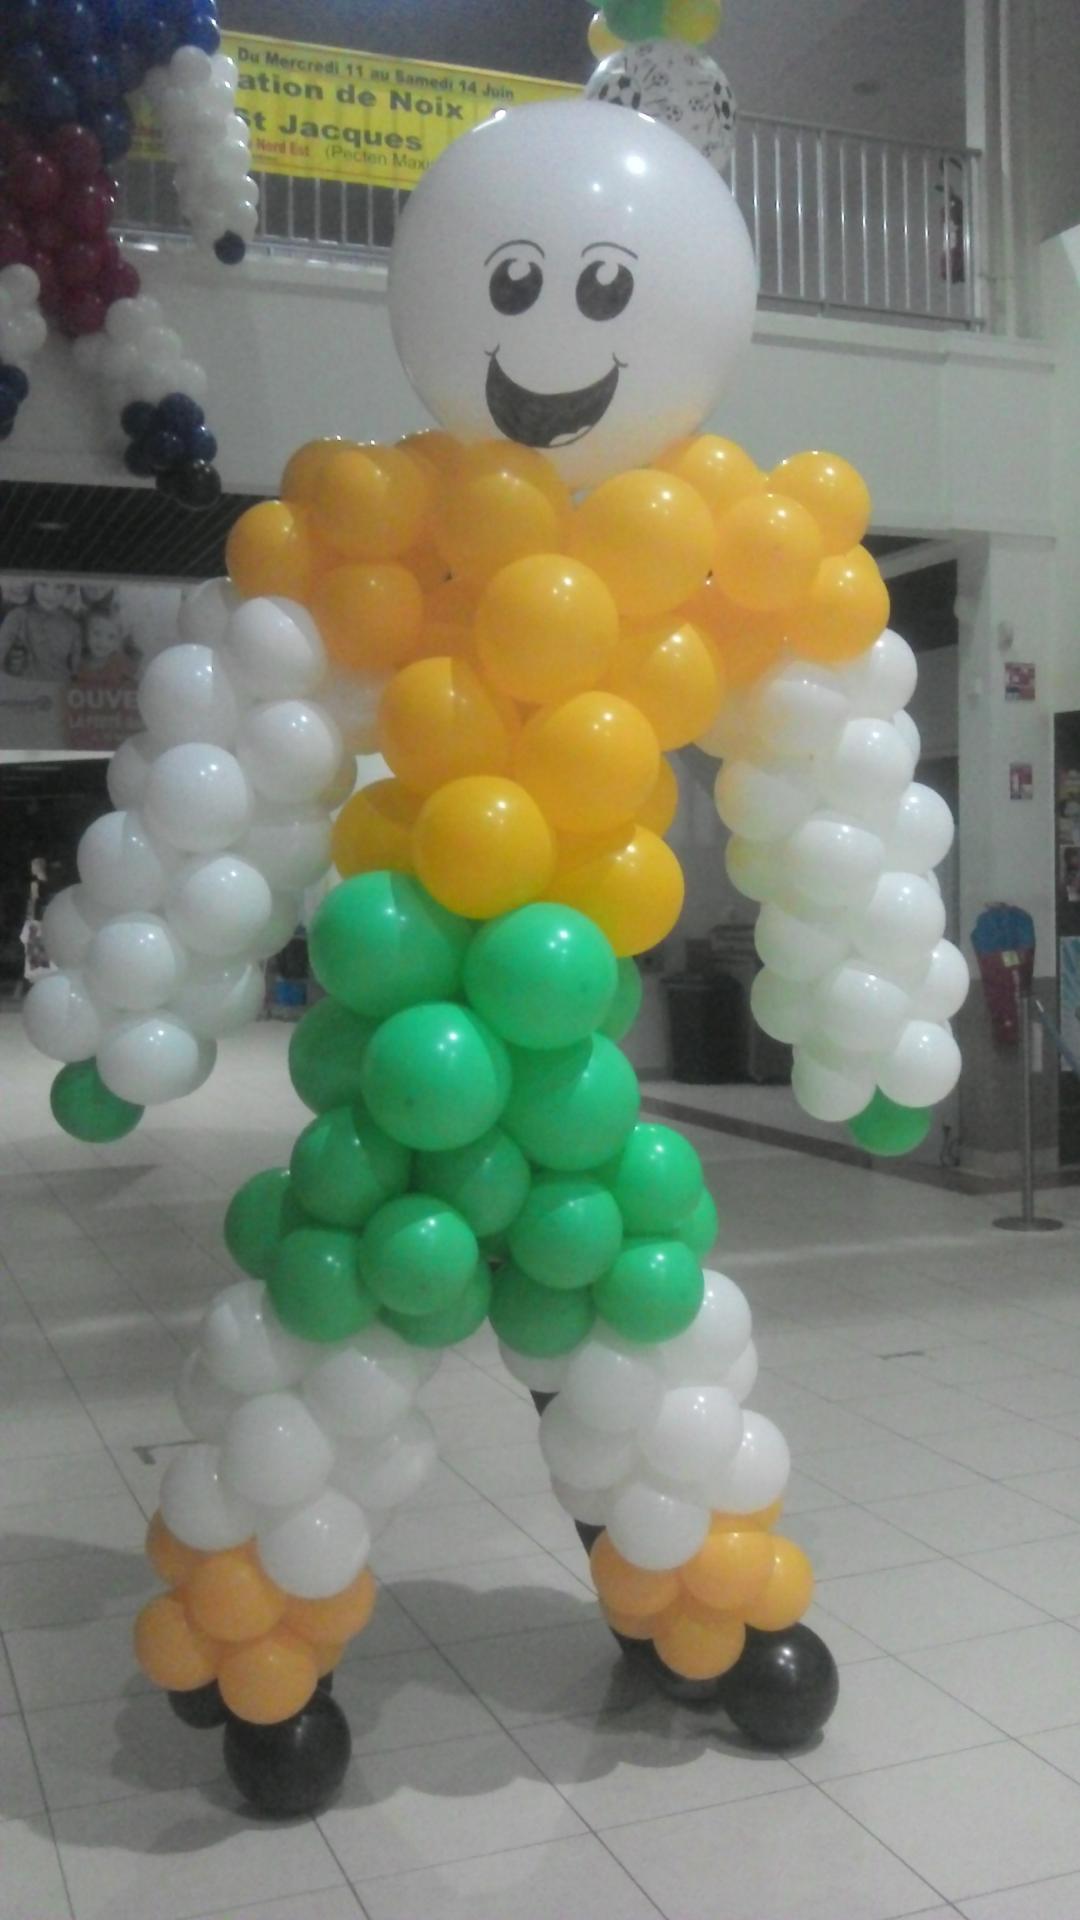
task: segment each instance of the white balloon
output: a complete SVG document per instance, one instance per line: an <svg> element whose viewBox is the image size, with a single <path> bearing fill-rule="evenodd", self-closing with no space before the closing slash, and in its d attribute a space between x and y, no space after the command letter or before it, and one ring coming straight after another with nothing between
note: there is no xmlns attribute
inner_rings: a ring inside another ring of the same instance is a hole
<svg viewBox="0 0 1080 1920"><path fill-rule="evenodd" d="M343 1440L339 1446L337 1462L332 1475L332 1484L366 1509L382 1510L400 1505L415 1494L427 1478L437 1458L437 1440L431 1424L422 1413L413 1410L395 1431L376 1443L360 1443Z"/></svg>
<svg viewBox="0 0 1080 1920"><path fill-rule="evenodd" d="M756 950L765 967L786 981L805 982L819 978L842 960L849 950L849 942L837 928L790 912L773 903L766 903L758 917L754 935Z"/></svg>
<svg viewBox="0 0 1080 1920"><path fill-rule="evenodd" d="M804 984L784 977L764 966L752 982L750 997L751 1012L758 1027L773 1039L785 1044L796 1044L808 1033L813 1013L813 1005Z"/></svg>
<svg viewBox="0 0 1080 1920"><path fill-rule="evenodd" d="M959 1079L962 1063L959 1049L951 1033L943 1025L925 1020L912 1020L903 1029L893 1049L877 1063L877 1081L883 1093L901 1105L920 1107L936 1104L950 1093Z"/></svg>
<svg viewBox="0 0 1080 1920"><path fill-rule="evenodd" d="M633 1439L625 1434L602 1432L580 1420L565 1406L560 1396L547 1406L540 1420L539 1437L541 1451L552 1474L568 1485L589 1488L613 1487L631 1471L635 1452Z"/></svg>
<svg viewBox="0 0 1080 1920"><path fill-rule="evenodd" d="M372 754L377 746L379 709L389 678L348 674L330 674L323 686L320 696L339 728L345 748L351 756Z"/></svg>
<svg viewBox="0 0 1080 1920"><path fill-rule="evenodd" d="M252 960L241 958L216 962L203 960L190 963L183 979L170 1001L170 1009L200 1038L217 1038L239 1030L257 1018L265 1004L265 982L262 967Z"/></svg>
<svg viewBox="0 0 1080 1920"><path fill-rule="evenodd" d="M817 814L800 825L787 842L783 852L783 867L788 883L810 902L825 907L863 905L869 898L884 866L884 848L879 837L862 826Z"/></svg>
<svg viewBox="0 0 1080 1920"><path fill-rule="evenodd" d="M845 963L818 982L815 995L814 1022L825 1038L854 1052L881 1052L894 1044L910 1008L910 997L905 989L886 977L856 963Z"/></svg>
<svg viewBox="0 0 1080 1920"><path fill-rule="evenodd" d="M913 767L917 765L921 757L922 749L921 735L918 727L908 710L902 709L891 715L893 725L906 745L910 754Z"/></svg>
<svg viewBox="0 0 1080 1920"><path fill-rule="evenodd" d="M329 812L334 813L351 797L357 786L357 768L355 752L346 752L339 769L333 778L317 797L317 804L326 808Z"/></svg>
<svg viewBox="0 0 1080 1920"><path fill-rule="evenodd" d="M163 309L157 300L144 294L134 298L115 301L109 308L106 321L106 330L110 338L122 343L141 341L148 329L161 324L163 320Z"/></svg>
<svg viewBox="0 0 1080 1920"><path fill-rule="evenodd" d="M103 1082L119 1097L140 1105L159 1104L186 1096L206 1082L217 1058L214 1041L197 1038L173 1013L163 1010L125 1019L103 1031L96 1062Z"/></svg>
<svg viewBox="0 0 1080 1920"><path fill-rule="evenodd" d="M197 363L188 359L182 359L175 370L172 390L183 393L199 403L204 402L208 394L209 382L205 370Z"/></svg>
<svg viewBox="0 0 1080 1920"><path fill-rule="evenodd" d="M790 1475L790 1453L783 1435L775 1425L763 1415L748 1410L743 1412L743 1438L733 1461L706 1489L713 1509L734 1513L760 1512L782 1496Z"/></svg>
<svg viewBox="0 0 1080 1920"><path fill-rule="evenodd" d="M200 1354L192 1353L187 1357L178 1380L176 1391L178 1411L189 1432L198 1440L218 1442L222 1439L229 1419L241 1403L238 1396L224 1388L211 1376Z"/></svg>
<svg viewBox="0 0 1080 1920"><path fill-rule="evenodd" d="M228 1485L252 1503L276 1508L296 1505L315 1497L324 1488L335 1459L334 1447L302 1399L294 1393L275 1392L246 1400L230 1418L222 1446L222 1474Z"/></svg>
<svg viewBox="0 0 1080 1920"><path fill-rule="evenodd" d="M753 1389L757 1379L759 1370L759 1357L754 1341L749 1341L742 1354L729 1370L722 1383L740 1404L744 1403Z"/></svg>
<svg viewBox="0 0 1080 1920"><path fill-rule="evenodd" d="M732 832L747 840L771 842L784 839L807 819L816 804L815 788L807 772L784 761L763 765L747 760L730 760L722 768L715 783L715 803L721 819Z"/></svg>
<svg viewBox="0 0 1080 1920"><path fill-rule="evenodd" d="M303 1395L320 1423L329 1433L365 1440L381 1439L398 1427L413 1406L422 1379L413 1358L414 1349L390 1329L375 1324L317 1364L305 1378Z"/></svg>
<svg viewBox="0 0 1080 1920"><path fill-rule="evenodd" d="M111 759L106 776L108 793L116 809L121 810L137 807L141 805L151 769L159 749L147 732L141 732L123 741Z"/></svg>
<svg viewBox="0 0 1080 1920"><path fill-rule="evenodd" d="M747 840L734 834L728 841L725 851L725 866L728 877L739 892L756 902L766 902L780 891L782 884L780 868L780 849L778 844Z"/></svg>
<svg viewBox="0 0 1080 1920"><path fill-rule="evenodd" d="M606 1526L611 1499L611 1490L607 1488L587 1488L570 1485L553 1476L551 1486L553 1494L565 1511L574 1519L586 1525Z"/></svg>
<svg viewBox="0 0 1080 1920"><path fill-rule="evenodd" d="M647 1419L657 1405L663 1384L649 1351L602 1327L572 1352L565 1367L560 1403L572 1415L599 1433L616 1435L631 1433Z"/></svg>
<svg viewBox="0 0 1080 1920"><path fill-rule="evenodd" d="M260 1526L257 1536L258 1556L265 1572L284 1591L301 1598L315 1600L329 1598L353 1583L366 1565L370 1553L371 1534L365 1515L355 1502L329 1487L313 1502Z"/></svg>
<svg viewBox="0 0 1080 1920"><path fill-rule="evenodd" d="M768 759L771 752L757 735L755 723L756 705L753 693L734 690L727 693L712 723L695 739L695 744L710 757L721 759Z"/></svg>
<svg viewBox="0 0 1080 1920"><path fill-rule="evenodd" d="M869 717L888 719L898 710L907 706L915 690L918 677L916 657L908 644L893 630L886 628L872 646L854 659L837 669L837 679L856 713Z"/></svg>
<svg viewBox="0 0 1080 1920"><path fill-rule="evenodd" d="M64 970L76 969L81 966L94 934L103 922L106 909L95 910L86 887L76 884L58 892L45 908L42 918L42 933L47 953L54 966Z"/></svg>
<svg viewBox="0 0 1080 1920"><path fill-rule="evenodd" d="M924 879L912 873L891 871L882 874L869 901L849 922L852 941L860 954L873 964L883 968L928 963L931 952L944 934L946 915L941 895Z"/></svg>
<svg viewBox="0 0 1080 1920"><path fill-rule="evenodd" d="M215 74L210 55L193 45L182 45L175 50L169 63L169 78L173 86L185 88L195 88L208 85Z"/></svg>
<svg viewBox="0 0 1080 1920"><path fill-rule="evenodd" d="M201 743L229 747L236 737L238 716L237 697L221 659L208 645L186 641L163 650L150 662L138 691L139 708L147 729L163 744Z"/></svg>
<svg viewBox="0 0 1080 1920"><path fill-rule="evenodd" d="M875 1083L874 1071L861 1056L845 1054L822 1037L811 1045L800 1045L795 1048L792 1075L792 1091L799 1105L814 1118L830 1122L841 1122L852 1118L866 1107L873 1095Z"/></svg>
<svg viewBox="0 0 1080 1920"><path fill-rule="evenodd" d="M150 1012L165 1005L174 995L186 969L187 957L167 923L159 917L142 912L130 912L113 917L92 937L85 961L88 982L97 1000L129 1012Z"/></svg>
<svg viewBox="0 0 1080 1920"><path fill-rule="evenodd" d="M231 620L243 604L228 578L219 578L202 583L185 593L181 601L178 618L178 632L180 640L216 647L224 642Z"/></svg>
<svg viewBox="0 0 1080 1920"><path fill-rule="evenodd" d="M264 802L256 809L247 829L236 845L236 852L263 873L273 888L298 891L313 885L327 873L331 865L331 819L324 805L276 807Z"/></svg>
<svg viewBox="0 0 1080 1920"><path fill-rule="evenodd" d="M37 273L27 265L20 263L13 263L0 270L0 288L15 307L32 307L39 300L41 287Z"/></svg>
<svg viewBox="0 0 1080 1920"><path fill-rule="evenodd" d="M953 842L955 826L950 809L942 797L921 783L912 783L901 796L897 817L886 841L886 864L893 870L923 874L938 866L946 856Z"/></svg>
<svg viewBox="0 0 1080 1920"><path fill-rule="evenodd" d="M43 315L34 310L14 310L8 317L0 319L0 355L8 362L22 367L44 346L47 335L47 326Z"/></svg>
<svg viewBox="0 0 1080 1920"><path fill-rule="evenodd" d="M234 754L219 746L190 743L164 749L151 768L143 803L146 820L154 834L182 852L215 853L230 847L245 831L252 818L254 799L247 778Z"/></svg>
<svg viewBox="0 0 1080 1920"><path fill-rule="evenodd" d="M249 863L230 853L213 856L195 856L183 863L169 886L166 907L170 923L184 944L203 955L222 958L252 954L274 908L270 887L261 873Z"/></svg>
<svg viewBox="0 0 1080 1920"><path fill-rule="evenodd" d="M302 900L297 896L287 892L276 893L272 894L270 912L260 932L252 943L251 952L254 959L265 960L279 953L295 933L302 917Z"/></svg>
<svg viewBox="0 0 1080 1920"><path fill-rule="evenodd" d="M753 1330L750 1307L741 1289L727 1276L712 1269L704 1269L705 1289L702 1304L689 1328L657 1348L657 1358L666 1379L673 1384L719 1384L744 1350Z"/></svg>
<svg viewBox="0 0 1080 1920"><path fill-rule="evenodd" d="M312 1360L312 1346L287 1332L275 1315L264 1283L254 1279L243 1279L222 1290L208 1308L199 1330L199 1349L211 1377L224 1389L241 1396L268 1394L297 1384Z"/></svg>
<svg viewBox="0 0 1080 1920"><path fill-rule="evenodd" d="M416 187L393 248L390 282L390 319L399 356L420 397L442 426L467 441L501 435L545 449L562 477L576 489L646 462L707 417L750 340L757 290L752 250L738 206L709 163L671 129L638 115L573 101L535 104L498 116L451 147Z"/></svg>
<svg viewBox="0 0 1080 1920"><path fill-rule="evenodd" d="M828 751L816 756L815 765L822 792L828 805L860 815L864 807L879 808L883 802L897 801L911 780L914 764L910 751L896 728L886 719L850 719Z"/></svg>
<svg viewBox="0 0 1080 1920"><path fill-rule="evenodd" d="M176 860L171 851L154 840L147 824L136 810L125 810L102 815L84 831L77 852L78 871L93 902L120 912L139 908L154 909L160 904Z"/></svg>
<svg viewBox="0 0 1080 1920"><path fill-rule="evenodd" d="M961 951L949 940L940 940L933 949L928 972L915 991L912 1006L912 1013L915 1018L937 1022L951 1019L963 1005L970 987L970 975L967 961Z"/></svg>
<svg viewBox="0 0 1080 1920"><path fill-rule="evenodd" d="M566 1380L570 1356L562 1355L551 1358L520 1353L500 1340L499 1352L504 1365L511 1376L534 1392L558 1393Z"/></svg>
<svg viewBox="0 0 1080 1920"><path fill-rule="evenodd" d="M618 1551L636 1566L647 1570L660 1571L680 1566L699 1550L708 1534L711 1516L708 1507L701 1501L691 1501L655 1486L645 1480L633 1480L618 1490L611 1503L607 1527L609 1538Z"/></svg>
<svg viewBox="0 0 1080 1920"><path fill-rule="evenodd" d="M781 665L759 683L753 705L754 727L771 754L800 756L824 752L833 747L850 715L850 705L831 670L798 659Z"/></svg>
<svg viewBox="0 0 1080 1920"><path fill-rule="evenodd" d="M315 691L326 674L326 653L313 615L298 603L281 597L257 597L240 604L229 622L225 645L230 672L252 698L266 700L304 697Z"/></svg>
<svg viewBox="0 0 1080 1920"><path fill-rule="evenodd" d="M639 1445L647 1462L661 1477L678 1485L698 1486L726 1468L737 1451L742 1438L743 1418L738 1402L724 1387L687 1385L671 1388L662 1398L654 1422L642 1430Z"/></svg>
<svg viewBox="0 0 1080 1920"><path fill-rule="evenodd" d="M314 800L336 776L343 753L342 737L336 724L324 707L309 702L289 699L256 705L245 714L237 735L237 756L258 792L277 804L302 803Z"/></svg>
<svg viewBox="0 0 1080 1920"><path fill-rule="evenodd" d="M67 1063L85 1060L97 1053L102 1031L100 1014L83 978L77 973L59 972L47 975L32 985L23 1003L23 1021L27 1036L37 1049L51 1059Z"/></svg>
<svg viewBox="0 0 1080 1920"><path fill-rule="evenodd" d="M243 1544L254 1535L257 1516L255 1508L223 1481L220 1448L203 1442L179 1450L167 1468L161 1484L160 1507L165 1526L181 1543L203 1551L218 1551Z"/></svg>

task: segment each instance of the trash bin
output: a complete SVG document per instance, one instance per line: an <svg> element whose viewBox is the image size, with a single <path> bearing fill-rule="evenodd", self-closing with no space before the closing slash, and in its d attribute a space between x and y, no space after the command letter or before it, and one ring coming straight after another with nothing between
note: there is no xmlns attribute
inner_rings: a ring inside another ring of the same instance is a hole
<svg viewBox="0 0 1080 1920"><path fill-rule="evenodd" d="M669 1027L673 1079L690 1084L715 1084L744 1080L747 1076L748 1009L744 992L738 981L722 973L670 975L664 981Z"/></svg>

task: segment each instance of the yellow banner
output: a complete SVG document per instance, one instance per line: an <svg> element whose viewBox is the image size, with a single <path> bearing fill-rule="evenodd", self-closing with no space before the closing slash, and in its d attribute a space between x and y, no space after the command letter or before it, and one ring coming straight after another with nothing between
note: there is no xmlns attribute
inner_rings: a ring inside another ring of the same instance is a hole
<svg viewBox="0 0 1080 1920"><path fill-rule="evenodd" d="M563 83L225 32L221 44L238 66L237 107L251 128L254 171L372 186L411 189L455 138L505 108L539 100L573 96L579 90ZM162 148L150 104L140 100L132 155L138 158L162 158Z"/></svg>

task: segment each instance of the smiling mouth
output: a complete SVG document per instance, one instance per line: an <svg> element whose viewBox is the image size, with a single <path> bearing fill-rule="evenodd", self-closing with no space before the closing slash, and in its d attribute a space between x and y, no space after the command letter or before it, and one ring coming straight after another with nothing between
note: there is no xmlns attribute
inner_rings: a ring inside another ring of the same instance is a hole
<svg viewBox="0 0 1080 1920"><path fill-rule="evenodd" d="M605 415L615 395L623 363L615 360L608 374L588 387L561 393L539 393L517 384L499 364L497 349L490 354L486 390L487 405L495 425L504 436L522 445L545 449L572 444L592 430Z"/></svg>

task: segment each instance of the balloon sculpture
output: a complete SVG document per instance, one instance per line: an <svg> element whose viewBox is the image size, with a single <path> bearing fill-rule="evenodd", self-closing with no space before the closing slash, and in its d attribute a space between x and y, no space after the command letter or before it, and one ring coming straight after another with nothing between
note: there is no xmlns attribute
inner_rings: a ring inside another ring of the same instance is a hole
<svg viewBox="0 0 1080 1920"><path fill-rule="evenodd" d="M391 447L316 441L292 456L278 498L248 511L230 537L228 582L204 586L183 607L180 642L151 664L140 694L147 731L112 762L113 813L91 826L79 848L80 884L49 906L45 934L58 969L29 995L30 1035L63 1065L52 1094L59 1123L89 1141L119 1138L149 1104L186 1094L211 1072L217 1037L255 1016L262 958L293 929L300 891L334 862L341 877L310 925L311 966L326 993L294 1030L289 1072L311 1115L286 1168L257 1174L233 1198L224 1231L241 1277L210 1306L178 1395L195 1442L167 1469L148 1550L167 1590L139 1615L137 1658L193 1725L225 1724L228 1767L248 1798L276 1813L318 1805L341 1779L349 1742L327 1678L374 1608L371 1539L431 1468L437 1442L416 1398L443 1351L491 1320L508 1370L535 1394L556 1496L583 1532L604 1613L625 1649L670 1690L705 1693L759 1741L785 1746L818 1730L837 1697L832 1657L801 1620L814 1586L806 1554L776 1531L790 1460L779 1429L746 1406L758 1371L746 1298L723 1273L702 1269L719 1227L696 1153L674 1130L639 1118L639 1084L621 1049L642 992L634 959L672 931L683 900L682 870L663 840L677 801L666 753L696 740L724 761L716 785L733 881L762 906L754 1009L766 1030L795 1044L795 1097L879 1154L915 1145L960 1066L947 1023L967 984L930 871L947 850L952 824L936 796L914 782L913 654L887 626L888 595L864 546L870 497L844 460L813 451L763 473L739 446L698 429L749 342L756 296L750 242L729 191L706 160L665 124L585 100L504 113L454 145L412 196L393 255L389 307L403 364L442 428ZM353 754L376 746L391 774L353 794Z"/></svg>
<svg viewBox="0 0 1080 1920"><path fill-rule="evenodd" d="M189 357L157 301L141 295L138 272L109 233L116 195L113 170L132 144L133 122L127 99L142 87L158 110L183 212L198 243L228 266L241 261L257 226L258 187L250 177L251 153L247 124L235 110L236 66L221 52L214 0L5 0L0 21L0 82L9 95L0 124L0 438L8 438L30 386L26 366L45 342L48 319L73 340L82 369L100 380L126 441L125 466L187 507L208 508L220 494L216 441L205 421L206 375Z"/></svg>

